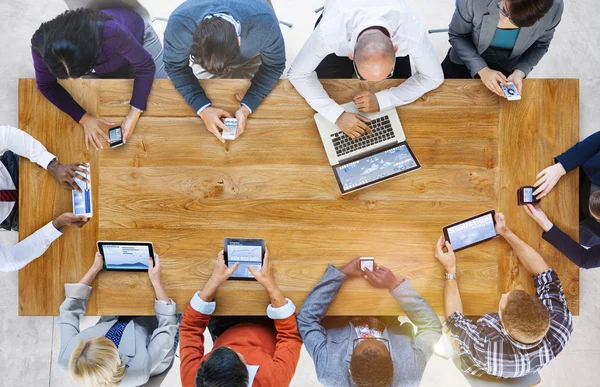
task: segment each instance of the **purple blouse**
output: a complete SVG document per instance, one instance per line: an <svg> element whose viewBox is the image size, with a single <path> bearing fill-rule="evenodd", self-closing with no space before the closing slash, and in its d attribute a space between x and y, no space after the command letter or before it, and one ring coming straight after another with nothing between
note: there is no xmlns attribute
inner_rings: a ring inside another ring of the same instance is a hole
<svg viewBox="0 0 600 387"><path fill-rule="evenodd" d="M94 72L101 75L113 73L129 63L135 68L133 92L130 104L141 110L146 110L146 105L155 75L155 64L151 55L144 49L142 45L145 26L142 17L134 11L121 8L102 9L105 14L110 15L113 19L105 21L99 56L94 67ZM39 55L32 50L34 66L38 88L47 99L78 123L86 112L57 81ZM34 36L34 39L42 39L42 36Z"/></svg>

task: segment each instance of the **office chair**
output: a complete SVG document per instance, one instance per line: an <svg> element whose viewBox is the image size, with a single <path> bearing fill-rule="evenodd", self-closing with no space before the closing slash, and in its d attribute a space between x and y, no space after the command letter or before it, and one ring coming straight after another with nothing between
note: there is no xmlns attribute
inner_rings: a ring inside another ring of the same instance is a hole
<svg viewBox="0 0 600 387"><path fill-rule="evenodd" d="M538 372L518 378L499 378L491 376L476 377L463 372L461 368L461 364L459 356L455 352L452 356L452 360L456 366L461 372L470 386L473 387L531 387L536 386L541 383L541 377Z"/></svg>

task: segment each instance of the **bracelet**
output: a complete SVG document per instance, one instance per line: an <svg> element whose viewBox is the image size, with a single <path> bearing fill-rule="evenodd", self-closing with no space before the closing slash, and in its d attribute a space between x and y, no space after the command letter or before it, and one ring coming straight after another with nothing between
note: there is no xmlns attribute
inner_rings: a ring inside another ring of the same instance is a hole
<svg viewBox="0 0 600 387"><path fill-rule="evenodd" d="M456 279L457 277L456 273L445 273L444 279L445 278L447 280Z"/></svg>

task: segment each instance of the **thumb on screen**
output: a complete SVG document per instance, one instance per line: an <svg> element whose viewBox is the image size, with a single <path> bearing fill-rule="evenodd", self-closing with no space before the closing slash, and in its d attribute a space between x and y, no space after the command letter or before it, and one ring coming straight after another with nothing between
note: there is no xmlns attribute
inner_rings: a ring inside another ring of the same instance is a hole
<svg viewBox="0 0 600 387"><path fill-rule="evenodd" d="M229 275L233 274L237 269L239 265L239 264L237 261L232 267L227 270L227 271Z"/></svg>

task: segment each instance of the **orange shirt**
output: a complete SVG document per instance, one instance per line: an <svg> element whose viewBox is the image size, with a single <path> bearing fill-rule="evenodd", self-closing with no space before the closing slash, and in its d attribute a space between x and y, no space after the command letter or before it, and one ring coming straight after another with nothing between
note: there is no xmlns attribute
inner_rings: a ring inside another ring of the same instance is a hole
<svg viewBox="0 0 600 387"><path fill-rule="evenodd" d="M259 368L252 387L280 387L289 385L293 377L299 359L302 343L297 326L295 312L291 317L274 321L277 332L264 326L253 324L240 324L228 329L215 340L214 348L226 346L243 355L249 365L258 365ZM180 350L181 360L180 373L183 387L195 387L195 378L201 363L208 357L210 353L204 353L204 332L208 325L211 316L197 312L189 304L185 311L180 328Z"/></svg>

